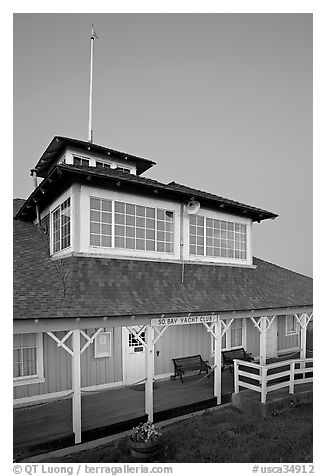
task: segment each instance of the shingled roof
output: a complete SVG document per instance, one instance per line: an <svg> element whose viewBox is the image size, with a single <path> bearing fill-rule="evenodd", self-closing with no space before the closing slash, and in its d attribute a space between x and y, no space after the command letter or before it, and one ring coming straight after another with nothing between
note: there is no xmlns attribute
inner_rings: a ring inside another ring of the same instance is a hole
<svg viewBox="0 0 326 476"><path fill-rule="evenodd" d="M257 222L267 219L273 219L277 217L275 213L229 199L210 193L188 187L172 182L165 184L155 180L113 169L84 166L79 166L67 164L54 165L50 174L43 181L32 193L17 213L16 217L25 220L33 220L35 217L35 201L39 204L40 209L48 204L49 200L53 199L68 186L75 182L96 185L106 188L119 187L125 191L130 191L134 193L141 193L151 197L154 196L172 199L184 203L191 198L199 200L202 205L215 210L223 209L224 212L234 214L238 216L246 216Z"/></svg>
<svg viewBox="0 0 326 476"><path fill-rule="evenodd" d="M215 312L305 306L312 306L312 279L256 258L254 260L255 268L195 264L191 263L185 265L184 283L181 282L181 263L158 262L134 260L85 257L70 257L59 260L50 260L47 237L31 223L14 219L14 319L69 317L84 317L142 315L157 315L164 313ZM22 205L17 201L16 206Z"/></svg>

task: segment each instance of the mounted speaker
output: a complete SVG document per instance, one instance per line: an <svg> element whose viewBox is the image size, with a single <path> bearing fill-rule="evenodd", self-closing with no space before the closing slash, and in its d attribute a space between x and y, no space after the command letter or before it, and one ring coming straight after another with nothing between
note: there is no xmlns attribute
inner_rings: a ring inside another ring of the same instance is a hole
<svg viewBox="0 0 326 476"><path fill-rule="evenodd" d="M199 211L200 207L200 203L198 201L192 200L188 202L187 202L185 206L185 210L187 214L191 215L195 214Z"/></svg>

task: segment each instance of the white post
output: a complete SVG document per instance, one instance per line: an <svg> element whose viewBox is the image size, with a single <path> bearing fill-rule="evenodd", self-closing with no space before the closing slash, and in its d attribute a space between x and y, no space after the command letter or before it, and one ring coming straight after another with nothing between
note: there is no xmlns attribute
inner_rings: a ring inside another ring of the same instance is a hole
<svg viewBox="0 0 326 476"><path fill-rule="evenodd" d="M300 327L300 359L306 359L306 337L308 317L306 313L303 313L301 320L302 325ZM305 369L305 363L301 361L300 365L300 369L303 370ZM305 373L303 373L303 378L305 378Z"/></svg>
<svg viewBox="0 0 326 476"><path fill-rule="evenodd" d="M239 393L239 365L237 360L235 358L234 363L234 391L235 393Z"/></svg>
<svg viewBox="0 0 326 476"><path fill-rule="evenodd" d="M267 387L267 371L266 367L263 367L261 370L261 379L262 377L261 384L261 401L262 403L266 403Z"/></svg>
<svg viewBox="0 0 326 476"><path fill-rule="evenodd" d="M266 359L267 331L267 319L265 316L261 318L261 324L260 343L260 365L266 365Z"/></svg>
<svg viewBox="0 0 326 476"><path fill-rule="evenodd" d="M307 315L305 312L301 318L302 326L300 326L300 359L305 359L306 357L306 341L307 321Z"/></svg>
<svg viewBox="0 0 326 476"><path fill-rule="evenodd" d="M75 435L75 444L80 443L81 441L81 387L80 364L80 330L78 329L73 331L72 338L72 348L73 352L72 359L72 384L73 394L72 409L73 431Z"/></svg>
<svg viewBox="0 0 326 476"><path fill-rule="evenodd" d="M214 365L214 395L217 399L217 405L221 405L222 395L222 387L221 364L221 339L222 341L221 334L221 320L219 315L217 321L214 326L214 333L216 337L215 342Z"/></svg>
<svg viewBox="0 0 326 476"><path fill-rule="evenodd" d="M154 414L153 405L153 392L154 370L154 328L150 326L146 326L146 350L145 359L146 371L145 394L145 412L147 413L149 422L153 422L153 412Z"/></svg>
<svg viewBox="0 0 326 476"><path fill-rule="evenodd" d="M290 394L294 394L294 378L295 372L294 374L295 366L295 362L291 362L290 365L290 377L289 388L289 392Z"/></svg>

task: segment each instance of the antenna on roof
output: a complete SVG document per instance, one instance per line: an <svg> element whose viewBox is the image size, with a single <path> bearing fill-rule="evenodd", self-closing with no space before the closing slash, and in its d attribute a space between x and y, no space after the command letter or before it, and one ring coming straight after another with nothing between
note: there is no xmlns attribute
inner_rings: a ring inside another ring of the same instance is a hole
<svg viewBox="0 0 326 476"><path fill-rule="evenodd" d="M93 141L92 118L92 105L93 83L93 67L94 45L94 38L98 39L98 37L96 33L95 32L93 25L92 26L90 42L90 79L89 100L89 114L88 135L88 140L91 144Z"/></svg>

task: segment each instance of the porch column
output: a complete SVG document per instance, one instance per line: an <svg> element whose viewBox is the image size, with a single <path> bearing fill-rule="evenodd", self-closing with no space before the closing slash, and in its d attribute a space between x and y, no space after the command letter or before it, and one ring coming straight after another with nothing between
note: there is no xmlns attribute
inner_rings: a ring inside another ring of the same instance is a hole
<svg viewBox="0 0 326 476"><path fill-rule="evenodd" d="M145 393L145 412L147 413L149 422L153 422L153 392L154 370L154 328L150 326L146 326L146 347L145 362L146 370Z"/></svg>
<svg viewBox="0 0 326 476"><path fill-rule="evenodd" d="M220 316L218 316L217 321L214 325L215 342L214 365L214 395L217 399L217 405L221 405L222 390L221 367L221 343L222 339L221 334L222 333Z"/></svg>
<svg viewBox="0 0 326 476"><path fill-rule="evenodd" d="M306 357L306 334L308 322L307 321L307 317L308 317L306 313L303 313L301 318L301 322L302 324L300 327L300 359L305 359Z"/></svg>
<svg viewBox="0 0 326 476"><path fill-rule="evenodd" d="M267 351L266 347L267 343L267 319L264 315L261 319L260 326L261 330L260 335L260 365L266 365L266 357Z"/></svg>
<svg viewBox="0 0 326 476"><path fill-rule="evenodd" d="M75 444L80 443L81 441L81 387L80 364L80 330L73 330L72 339L72 383L73 394L72 405L72 409L73 431L75 435Z"/></svg>

